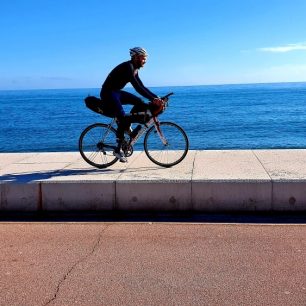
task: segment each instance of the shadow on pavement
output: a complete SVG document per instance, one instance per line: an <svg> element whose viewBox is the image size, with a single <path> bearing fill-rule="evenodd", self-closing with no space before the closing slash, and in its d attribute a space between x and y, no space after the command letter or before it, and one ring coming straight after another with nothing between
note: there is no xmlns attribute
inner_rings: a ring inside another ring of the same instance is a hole
<svg viewBox="0 0 306 306"><path fill-rule="evenodd" d="M63 169L61 170L44 171L30 172L26 172L6 174L0 176L0 180L1 182L12 183L30 183L45 180L47 180L53 177L64 177L77 175L100 174L112 171L113 170L107 169Z"/></svg>
<svg viewBox="0 0 306 306"><path fill-rule="evenodd" d="M92 222L127 223L132 222L148 223L152 222L159 223L224 223L234 224L236 223L243 224L306 224L306 212L224 212L220 213L180 212L175 211L171 212L141 211L136 212L126 211L74 211L64 212L60 211L44 212L34 212L0 211L0 222L87 222Z"/></svg>
<svg viewBox="0 0 306 306"><path fill-rule="evenodd" d="M109 168L99 169L95 168L91 169L62 169L46 171L26 172L15 173L11 173L0 175L0 182L7 183L31 183L48 180L52 178L61 177L69 177L73 178L75 176L98 175L102 175L108 173L115 174L119 174L125 172L131 173L136 172L138 173L142 171L166 169L166 168L157 167L142 167L125 169L113 169Z"/></svg>

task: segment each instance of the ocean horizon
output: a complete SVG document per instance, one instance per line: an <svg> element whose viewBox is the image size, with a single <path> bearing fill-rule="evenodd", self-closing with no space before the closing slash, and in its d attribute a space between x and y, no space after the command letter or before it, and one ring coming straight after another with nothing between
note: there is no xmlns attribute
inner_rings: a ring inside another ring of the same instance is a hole
<svg viewBox="0 0 306 306"><path fill-rule="evenodd" d="M297 82L291 81L293 82L267 82L245 83L238 83L212 84L178 85L151 86L147 87L151 89L158 88L178 88L185 87L183 88L190 87L240 87L240 86L244 87L251 86L251 87L258 86L266 86L287 87L285 86L294 87L298 87L302 86L302 87L306 86L306 81L295 81ZM1 89L0 87L0 92L23 91L39 91L62 90L100 90L100 88L94 87L69 87L65 88L28 88L6 89ZM131 85L127 85L123 90L134 91Z"/></svg>
<svg viewBox="0 0 306 306"><path fill-rule="evenodd" d="M174 93L169 102L169 107L165 113L160 116L161 121L174 121L185 129L190 141L190 149L197 149L201 150L210 149L289 149L306 148L306 82L287 82L281 83L231 84L149 87L152 91L161 96L173 91ZM84 98L89 95L99 96L100 88L74 88L70 89L36 89L0 90L0 152L45 152L78 151L78 138L84 128L89 125L98 122L108 123L111 119L95 113L85 107ZM133 149L142 150L142 138ZM124 89L135 93L131 87ZM129 111L130 106L126 106L124 110Z"/></svg>

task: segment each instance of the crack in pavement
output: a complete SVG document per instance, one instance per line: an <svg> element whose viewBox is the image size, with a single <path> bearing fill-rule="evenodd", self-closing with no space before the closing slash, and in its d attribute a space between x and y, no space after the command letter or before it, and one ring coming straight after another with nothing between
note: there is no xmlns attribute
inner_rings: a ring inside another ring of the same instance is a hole
<svg viewBox="0 0 306 306"><path fill-rule="evenodd" d="M65 275L60 280L57 286L56 291L54 295L48 302L44 304L44 306L48 305L54 301L55 301L59 292L61 287L65 281L74 269L80 264L88 259L96 250L99 244L102 237L102 235L106 230L107 228L111 226L112 225L107 225L98 235L98 237L95 242L93 246L91 251L87 254L81 258L71 266Z"/></svg>

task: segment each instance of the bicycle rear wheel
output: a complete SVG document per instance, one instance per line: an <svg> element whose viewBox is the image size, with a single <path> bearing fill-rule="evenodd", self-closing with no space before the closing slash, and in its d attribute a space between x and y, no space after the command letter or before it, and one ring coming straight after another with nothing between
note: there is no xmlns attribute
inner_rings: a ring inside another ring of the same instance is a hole
<svg viewBox="0 0 306 306"><path fill-rule="evenodd" d="M152 126L147 132L145 136L144 143L144 149L146 154L151 161L156 164L165 167L170 167L175 165L179 163L184 159L187 154L189 146L189 143L187 135L181 127L174 123L168 122L161 122L159 127L161 134L156 130L155 126Z"/></svg>
<svg viewBox="0 0 306 306"><path fill-rule="evenodd" d="M115 163L119 159L113 155L114 148L117 146L116 141L116 132L114 128L102 123L97 123L87 127L81 134L79 140L79 150L81 155L86 162L91 165L98 168L105 168Z"/></svg>

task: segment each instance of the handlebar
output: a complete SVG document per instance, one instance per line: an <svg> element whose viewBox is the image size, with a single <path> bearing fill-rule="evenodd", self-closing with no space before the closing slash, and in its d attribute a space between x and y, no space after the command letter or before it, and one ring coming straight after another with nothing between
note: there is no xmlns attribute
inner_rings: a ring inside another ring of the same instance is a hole
<svg viewBox="0 0 306 306"><path fill-rule="evenodd" d="M172 92L168 94L163 97L160 98L162 99L166 99L170 96L174 94L173 92Z"/></svg>

